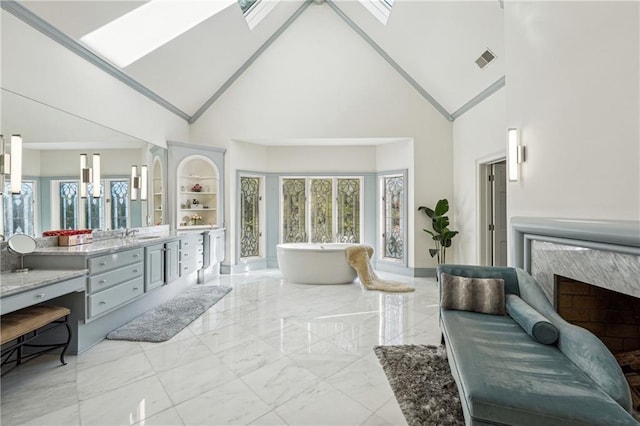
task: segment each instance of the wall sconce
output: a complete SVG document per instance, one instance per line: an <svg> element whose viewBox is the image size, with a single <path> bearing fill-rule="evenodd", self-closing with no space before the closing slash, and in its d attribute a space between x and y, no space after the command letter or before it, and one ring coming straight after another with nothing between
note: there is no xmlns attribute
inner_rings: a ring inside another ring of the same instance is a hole
<svg viewBox="0 0 640 426"><path fill-rule="evenodd" d="M131 200L137 200L138 190L140 190L140 201L146 201L148 197L147 192L148 188L148 169L147 165L142 165L140 168L140 175L138 175L137 166L133 165L131 169Z"/></svg>
<svg viewBox="0 0 640 426"><path fill-rule="evenodd" d="M519 165L525 161L525 147L520 144L518 130L515 128L508 128L508 179L512 182L518 181L520 172L520 167Z"/></svg>
<svg viewBox="0 0 640 426"><path fill-rule="evenodd" d="M92 195L95 199L101 196L101 169L100 154L93 154L92 159L92 167L88 167L88 158L87 154L80 154L80 194L81 198L87 198L87 186L89 182L93 184L92 191Z"/></svg>
<svg viewBox="0 0 640 426"><path fill-rule="evenodd" d="M5 181L5 175L10 174L10 192L13 194L21 194L22 178L22 139L21 135L15 134L11 136L9 151L8 152L5 137L0 134L0 194L2 194L4 190Z"/></svg>

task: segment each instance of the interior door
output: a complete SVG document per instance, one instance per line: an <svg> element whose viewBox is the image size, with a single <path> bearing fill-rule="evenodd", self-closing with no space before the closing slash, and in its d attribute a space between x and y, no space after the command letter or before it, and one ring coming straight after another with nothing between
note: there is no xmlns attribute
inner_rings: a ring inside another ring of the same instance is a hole
<svg viewBox="0 0 640 426"><path fill-rule="evenodd" d="M491 188L490 192L491 208L491 222L490 230L492 250L492 266L507 266L507 217L506 166L506 162L502 161L491 165Z"/></svg>

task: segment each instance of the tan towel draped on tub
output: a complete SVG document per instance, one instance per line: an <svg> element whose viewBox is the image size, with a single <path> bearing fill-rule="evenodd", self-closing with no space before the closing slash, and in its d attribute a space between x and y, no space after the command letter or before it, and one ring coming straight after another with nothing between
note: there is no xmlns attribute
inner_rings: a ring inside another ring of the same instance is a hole
<svg viewBox="0 0 640 426"><path fill-rule="evenodd" d="M391 292L407 292L414 291L414 288L398 282L383 280L377 277L370 263L370 259L373 254L373 248L368 245L354 245L346 248L346 253L348 264L355 269L362 284L369 290L377 290Z"/></svg>

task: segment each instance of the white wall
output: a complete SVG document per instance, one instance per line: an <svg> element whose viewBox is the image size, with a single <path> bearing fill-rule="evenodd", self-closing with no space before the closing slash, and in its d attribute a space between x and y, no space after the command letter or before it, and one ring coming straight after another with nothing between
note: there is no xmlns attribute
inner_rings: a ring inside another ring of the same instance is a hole
<svg viewBox="0 0 640 426"><path fill-rule="evenodd" d="M166 139L186 140L188 136L188 123L122 83L67 49L8 13L3 12L1 16L2 22L2 88L18 93L24 96L160 146L166 146Z"/></svg>
<svg viewBox="0 0 640 426"><path fill-rule="evenodd" d="M130 176L132 165L148 164L146 149L106 149L93 151L91 150L60 150L54 151L44 150L40 151L40 176L46 177L67 176L79 176L79 157L81 153L87 153L89 156L89 165L91 165L91 154L94 152L100 153L101 171L101 176Z"/></svg>
<svg viewBox="0 0 640 426"><path fill-rule="evenodd" d="M409 138L415 140L413 152L391 152L391 156L406 156L403 162L410 164L410 180L416 183L410 191L409 222L410 241L414 239L415 229L414 198L422 204L434 204L439 198L450 198L452 193L452 125L423 98L365 42L326 5L312 5L271 46L213 105L191 128L192 142L229 148L228 155L234 159L236 147L231 140L333 138ZM342 171L347 167L356 167L364 171L376 171L376 150L359 147L331 148L280 148L267 149L269 169L300 171L301 166L310 171L330 167ZM426 252L427 239L418 238L414 247L409 246L410 267L434 266L433 260L420 256L414 259L413 249ZM235 185L234 160L230 160L225 179L227 185ZM233 191L229 190L229 203L234 204ZM224 223L232 225L231 216L227 216ZM225 214L235 214L231 208Z"/></svg>
<svg viewBox="0 0 640 426"><path fill-rule="evenodd" d="M456 120L453 127L454 147L453 167L454 195L450 203L450 219L452 223L451 228L460 232L453 240L453 250L455 261L464 264L477 264L479 260L478 243L479 230L478 225L479 200L478 196L479 186L479 165L506 156L506 89L503 88L463 115Z"/></svg>
<svg viewBox="0 0 640 426"><path fill-rule="evenodd" d="M507 60L507 112L506 127L520 128L522 142L527 148L527 161L523 164L521 181L508 185L508 216L538 216L623 219L640 220L640 69L640 3L607 1L597 2L527 2L505 1L505 33Z"/></svg>

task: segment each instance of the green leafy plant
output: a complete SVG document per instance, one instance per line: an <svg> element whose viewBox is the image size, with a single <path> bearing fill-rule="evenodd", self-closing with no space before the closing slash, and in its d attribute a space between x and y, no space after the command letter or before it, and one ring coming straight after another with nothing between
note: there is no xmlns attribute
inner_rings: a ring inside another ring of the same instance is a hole
<svg viewBox="0 0 640 426"><path fill-rule="evenodd" d="M436 247L428 250L431 257L437 257L438 264L442 264L446 263L446 248L451 247L453 238L459 233L448 228L450 222L446 214L449 210L449 203L447 199L440 199L437 203L434 209L424 206L420 206L417 210L422 212L431 219L433 231L424 228L423 231L431 235Z"/></svg>

